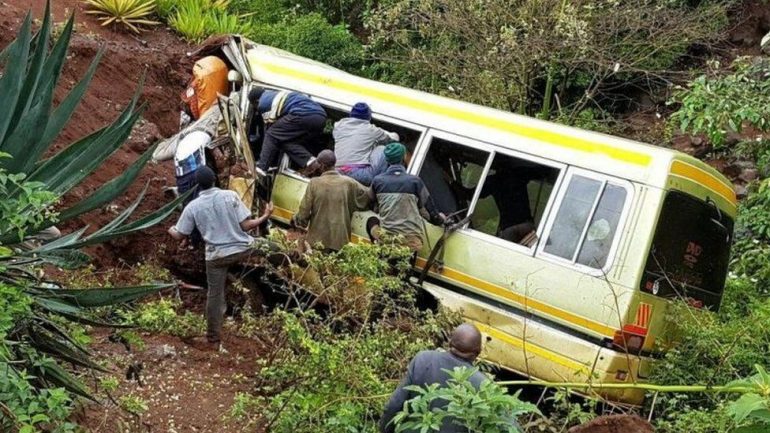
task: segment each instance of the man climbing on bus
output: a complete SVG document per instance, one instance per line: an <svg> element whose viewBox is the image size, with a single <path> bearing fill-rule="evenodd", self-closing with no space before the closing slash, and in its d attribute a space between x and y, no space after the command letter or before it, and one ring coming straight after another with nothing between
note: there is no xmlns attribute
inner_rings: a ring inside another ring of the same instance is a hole
<svg viewBox="0 0 770 433"><path fill-rule="evenodd" d="M198 197L185 207L176 225L171 227L168 232L176 240L182 240L197 228L200 232L206 245L205 254L208 291L206 305L207 330L205 340L194 339L190 344L204 350L218 350L220 346L223 321L226 308L225 297L226 281L229 268L243 261L255 253L256 240L247 232L260 226L272 213L272 204L268 204L262 216L258 218L251 218L251 213L235 192L215 188L216 176L211 168L204 166L196 170L196 180L201 191Z"/></svg>
<svg viewBox="0 0 770 433"><path fill-rule="evenodd" d="M261 114L265 127L265 132L259 157L256 166L257 173L264 178L269 169L276 166L281 152L285 152L291 160L301 168L305 168L311 166L315 159L311 151L318 143L326 121L326 113L322 106L305 95L297 92L269 90L259 87L251 90L248 96L251 103L255 108L255 113Z"/></svg>
<svg viewBox="0 0 770 433"><path fill-rule="evenodd" d="M309 183L297 213L291 221L296 225L309 227L305 239L307 243L311 245L321 244L325 250L337 251L350 241L351 229L351 219L354 212L368 209L369 201L368 189L351 178L339 174L335 169L336 157L333 151L327 149L322 151L317 158L317 162L322 172L321 176L312 178Z"/></svg>
<svg viewBox="0 0 770 433"><path fill-rule="evenodd" d="M342 119L335 123L332 135L335 142L335 151L337 158L337 169L341 174L351 177L364 185L369 186L373 178L386 170L388 165L384 155L384 145L400 140L398 134L394 132L389 132L372 124L371 120L372 114L370 106L363 102L359 102L352 107L349 117Z"/></svg>
<svg viewBox="0 0 770 433"><path fill-rule="evenodd" d="M406 151L405 145L398 143L389 143L384 150L384 155L389 166L385 173L379 175L374 178L370 190L370 197L375 205L375 210L379 212L381 222L368 227L371 236L376 240L381 238L382 231L390 234L399 235L403 238L405 244L416 253L422 249L425 233L425 226L421 212L425 212L433 224L442 224L446 217L435 206L423 181L417 176L407 173L403 162Z"/></svg>

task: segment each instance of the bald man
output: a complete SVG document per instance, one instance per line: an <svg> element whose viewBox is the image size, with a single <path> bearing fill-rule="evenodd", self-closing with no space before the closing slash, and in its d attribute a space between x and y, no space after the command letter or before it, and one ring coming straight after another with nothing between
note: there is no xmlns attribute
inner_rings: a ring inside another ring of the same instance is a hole
<svg viewBox="0 0 770 433"><path fill-rule="evenodd" d="M394 433L396 427L391 421L396 414L402 410L405 402L415 397L416 393L404 389L411 385L423 386L437 383L444 387L449 379L449 375L444 370L452 370L456 367L465 367L472 368L475 360L481 352L481 333L474 325L466 323L455 328L450 339L449 351L437 350L423 351L417 354L409 364L406 376L401 382L387 404L380 422L380 432L385 433ZM451 419L445 419L439 432L444 433L458 433L467 431L453 423ZM470 379L471 383L478 389L482 382L488 379L481 372L476 372ZM442 403L434 402L435 406Z"/></svg>
<svg viewBox="0 0 770 433"><path fill-rule="evenodd" d="M308 227L305 241L312 246L320 243L326 250L337 251L349 242L352 228L352 217L354 212L369 209L369 198L368 189L350 177L340 175L335 169L336 157L334 152L327 149L319 153L316 159L323 175L311 179L306 190L298 211L291 221L297 226Z"/></svg>

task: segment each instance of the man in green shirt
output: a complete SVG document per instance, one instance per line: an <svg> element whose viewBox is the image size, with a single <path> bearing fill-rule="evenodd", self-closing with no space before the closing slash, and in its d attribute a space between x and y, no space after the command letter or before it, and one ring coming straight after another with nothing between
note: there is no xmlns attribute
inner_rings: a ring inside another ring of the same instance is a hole
<svg viewBox="0 0 770 433"><path fill-rule="evenodd" d="M368 189L350 177L340 175L334 168L336 163L336 156L332 150L324 150L317 156L316 161L321 167L322 172L321 176L311 179L309 183L297 214L293 218L293 223L300 226L308 226L308 231L305 240L312 246L320 244L327 250L337 251L350 241L351 227L351 220L354 212L368 209L369 202Z"/></svg>

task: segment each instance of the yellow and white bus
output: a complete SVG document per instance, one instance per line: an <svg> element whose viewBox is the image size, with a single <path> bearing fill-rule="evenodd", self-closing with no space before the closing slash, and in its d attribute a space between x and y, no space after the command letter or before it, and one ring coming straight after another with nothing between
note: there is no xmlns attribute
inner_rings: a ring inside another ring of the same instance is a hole
<svg viewBox="0 0 770 433"><path fill-rule="evenodd" d="M422 286L445 305L479 326L486 339L482 358L494 364L540 380L597 383L643 381L649 373L650 361L666 347L665 322L667 305L675 296L705 308L718 308L724 287L737 201L731 183L713 168L694 158L672 150L548 122L362 78L280 50L232 36L219 51L238 74L231 74L235 92L240 92L238 115L245 130L249 128L251 108L245 96L253 85L306 93L325 107L331 122L346 116L353 104L362 101L372 106L374 123L399 135L412 154L407 171L422 177L441 211L471 216L469 222L448 237L438 265L431 268ZM308 180L293 169L286 157L273 181L274 220L286 224L297 210ZM522 245L509 239L502 221L523 210L530 213L534 231ZM427 241L416 262L417 271L423 266L443 230L426 222ZM643 394L635 390L602 393L613 400L640 404ZM372 212L355 214L353 241L367 239L365 224ZM245 132L231 131L241 146L246 147Z"/></svg>

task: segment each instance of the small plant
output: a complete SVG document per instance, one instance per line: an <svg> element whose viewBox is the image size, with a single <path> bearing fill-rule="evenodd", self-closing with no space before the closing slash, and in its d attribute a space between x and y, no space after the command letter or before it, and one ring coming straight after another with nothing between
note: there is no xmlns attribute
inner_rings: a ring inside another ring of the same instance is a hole
<svg viewBox="0 0 770 433"><path fill-rule="evenodd" d="M137 326L141 329L145 331L157 333L166 333L182 337L194 336L203 334L206 328L206 323L203 316L187 311L183 314L177 313L178 303L169 299L162 299L142 304L134 311L129 311L124 313L128 322Z"/></svg>
<svg viewBox="0 0 770 433"><path fill-rule="evenodd" d="M140 33L140 25L156 25L160 23L149 18L155 11L155 0L85 0L85 3L91 8L86 13L98 16L103 26L114 24L120 24L126 27L135 33Z"/></svg>
<svg viewBox="0 0 770 433"><path fill-rule="evenodd" d="M106 376L99 379L99 385L102 390L108 393L115 392L118 388L119 384L119 380L113 376Z"/></svg>
<svg viewBox="0 0 770 433"><path fill-rule="evenodd" d="M146 401L140 397L131 394L124 396L120 397L119 402L121 408L126 411L134 415L140 415L147 411L149 407Z"/></svg>
<svg viewBox="0 0 770 433"><path fill-rule="evenodd" d="M240 33L251 33L251 23L243 17L228 13L229 0L181 0L175 4L175 12L171 14L168 22L171 27L185 38L193 42L199 42L208 37L214 35Z"/></svg>
<svg viewBox="0 0 770 433"><path fill-rule="evenodd" d="M753 392L748 392L744 394L736 401L731 403L728 407L728 411L732 416L735 423L739 426L734 433L747 433L762 432L770 430L770 375L761 365L756 365L757 374L748 379L740 380L732 382L729 386L733 386L739 388L744 388L753 389Z"/></svg>

